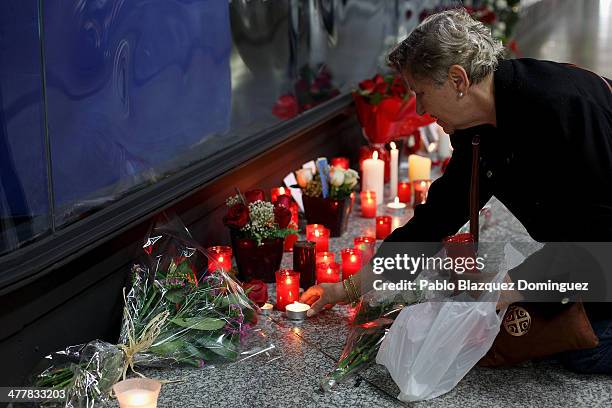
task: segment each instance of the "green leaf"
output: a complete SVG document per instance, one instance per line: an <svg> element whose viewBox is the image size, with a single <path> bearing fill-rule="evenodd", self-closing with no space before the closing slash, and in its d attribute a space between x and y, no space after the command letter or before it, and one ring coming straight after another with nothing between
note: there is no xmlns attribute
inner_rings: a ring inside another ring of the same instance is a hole
<svg viewBox="0 0 612 408"><path fill-rule="evenodd" d="M226 323L223 319L219 319L207 317L192 317L190 318L176 318L171 320L171 322L179 326L196 330L202 330L211 331L218 330L224 327Z"/></svg>
<svg viewBox="0 0 612 408"><path fill-rule="evenodd" d="M370 104L377 105L382 101L383 97L383 96L381 93L377 92L375 93L373 93L370 97Z"/></svg>
<svg viewBox="0 0 612 408"><path fill-rule="evenodd" d="M177 304L181 304L183 303L185 299L185 295L182 289L173 289L168 291L165 295L166 299L167 299L171 302Z"/></svg>

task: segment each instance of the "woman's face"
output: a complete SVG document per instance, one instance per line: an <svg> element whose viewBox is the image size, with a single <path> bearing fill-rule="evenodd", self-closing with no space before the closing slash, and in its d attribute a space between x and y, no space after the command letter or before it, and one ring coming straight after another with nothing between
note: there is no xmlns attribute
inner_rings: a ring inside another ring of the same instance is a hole
<svg viewBox="0 0 612 408"><path fill-rule="evenodd" d="M470 120L466 111L462 107L460 103L461 99L458 94L453 83L448 77L442 85L436 85L432 80L413 77L410 72L404 71L404 78L407 82L409 89L413 91L416 96L416 110L419 115L423 115L427 113L436 119L438 124L442 127L447 134L452 134L458 129L469 127Z"/></svg>

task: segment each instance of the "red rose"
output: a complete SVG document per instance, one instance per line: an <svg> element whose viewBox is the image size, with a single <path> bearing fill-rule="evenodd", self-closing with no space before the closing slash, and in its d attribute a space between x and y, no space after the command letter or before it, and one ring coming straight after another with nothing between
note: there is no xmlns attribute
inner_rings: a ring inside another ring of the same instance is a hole
<svg viewBox="0 0 612 408"><path fill-rule="evenodd" d="M249 217L249 213L248 209L245 205L241 203L237 203L228 209L228 213L224 216L223 221L226 226L230 228L240 229L244 227L248 223Z"/></svg>
<svg viewBox="0 0 612 408"><path fill-rule="evenodd" d="M279 97L272 109L272 113L276 116L281 119L289 119L295 117L299 112L297 100L295 96L288 94Z"/></svg>
<svg viewBox="0 0 612 408"><path fill-rule="evenodd" d="M374 89L374 93L378 92L379 93L383 95L385 95L385 94L387 90L387 83L383 82L378 84L377 84Z"/></svg>
<svg viewBox="0 0 612 408"><path fill-rule="evenodd" d="M284 207L289 208L291 207L291 200L292 200L290 196L285 194L286 195L279 195L276 200L274 204L276 206Z"/></svg>
<svg viewBox="0 0 612 408"><path fill-rule="evenodd" d="M375 86L375 84L373 80L367 79L368 80L361 81L359 84L359 88L363 91L367 92L371 92L374 90Z"/></svg>
<svg viewBox="0 0 612 408"><path fill-rule="evenodd" d="M267 286L263 281L259 280L252 280L243 284L244 291L250 290L247 294L248 298L256 304L261 307L266 303L268 299L268 295Z"/></svg>
<svg viewBox="0 0 612 408"><path fill-rule="evenodd" d="M263 190L259 189L254 189L252 190L246 191L244 194L247 204L249 204L259 200L260 201L265 201L265 194Z"/></svg>
<svg viewBox="0 0 612 408"><path fill-rule="evenodd" d="M374 83L377 85L385 83L384 77L379 74L376 74L373 79Z"/></svg>
<svg viewBox="0 0 612 408"><path fill-rule="evenodd" d="M274 215L275 223L277 223L279 227L279 228L283 229L287 227L291 219L291 212L289 208L281 206L275 206L274 211Z"/></svg>

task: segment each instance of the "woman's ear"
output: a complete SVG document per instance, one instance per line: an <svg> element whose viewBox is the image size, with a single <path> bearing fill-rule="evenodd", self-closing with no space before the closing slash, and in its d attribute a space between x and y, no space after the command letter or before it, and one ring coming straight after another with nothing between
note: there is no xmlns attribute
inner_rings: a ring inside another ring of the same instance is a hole
<svg viewBox="0 0 612 408"><path fill-rule="evenodd" d="M458 94L464 95L469 87L470 83L467 73L463 67L459 65L453 65L449 68L448 75L449 79L454 91Z"/></svg>

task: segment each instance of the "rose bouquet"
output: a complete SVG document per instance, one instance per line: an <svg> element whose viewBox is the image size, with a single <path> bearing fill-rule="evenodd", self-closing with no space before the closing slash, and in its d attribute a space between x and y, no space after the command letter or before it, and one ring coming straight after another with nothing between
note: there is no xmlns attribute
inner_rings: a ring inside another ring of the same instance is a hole
<svg viewBox="0 0 612 408"><path fill-rule="evenodd" d="M359 176L357 171L336 166L332 166L329 171L329 179L322 181L319 172L313 173L310 168L304 168L296 171L296 178L299 186L302 190L304 195L311 197L321 197L323 190L322 182L325 182L329 189L329 198L336 200L342 200L350 196L358 182Z"/></svg>

